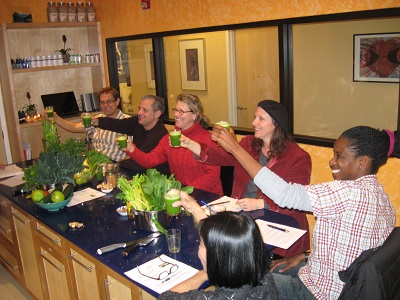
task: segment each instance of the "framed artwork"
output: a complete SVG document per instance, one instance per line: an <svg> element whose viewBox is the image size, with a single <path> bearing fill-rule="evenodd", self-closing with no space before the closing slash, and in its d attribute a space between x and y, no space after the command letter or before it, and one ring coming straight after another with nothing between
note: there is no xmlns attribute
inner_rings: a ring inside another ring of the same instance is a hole
<svg viewBox="0 0 400 300"><path fill-rule="evenodd" d="M384 33L380 34L354 34L354 67L353 80L356 81L384 82L399 82L400 70L400 33Z"/></svg>
<svg viewBox="0 0 400 300"><path fill-rule="evenodd" d="M205 58L204 53L204 39L195 39L191 40L185 40L179 41L180 58L181 80L182 85L182 89L193 90L206 90Z"/></svg>
<svg viewBox="0 0 400 300"><path fill-rule="evenodd" d="M146 74L147 85L149 89L155 89L155 81L154 64L153 51L152 44L146 44L144 47L145 54Z"/></svg>

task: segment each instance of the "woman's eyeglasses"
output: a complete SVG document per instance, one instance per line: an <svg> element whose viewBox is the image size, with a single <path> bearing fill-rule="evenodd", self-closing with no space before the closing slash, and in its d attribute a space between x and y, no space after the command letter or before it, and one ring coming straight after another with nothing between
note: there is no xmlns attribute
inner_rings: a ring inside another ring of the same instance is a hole
<svg viewBox="0 0 400 300"><path fill-rule="evenodd" d="M99 102L101 106L108 105L116 101L116 99L112 99L114 100L101 101Z"/></svg>
<svg viewBox="0 0 400 300"><path fill-rule="evenodd" d="M169 276L171 274L177 271L179 267L178 265L162 260L161 257L157 257L161 260L162 264L161 264L157 267L162 268L166 268L168 269L163 269L159 274L158 272L158 277L155 277L144 274L139 270L139 266L137 266L137 269L140 275L156 280L162 280Z"/></svg>
<svg viewBox="0 0 400 300"><path fill-rule="evenodd" d="M183 115L185 113L194 112L192 110L184 111L180 109L173 108L172 111L175 113L176 112L181 115Z"/></svg>

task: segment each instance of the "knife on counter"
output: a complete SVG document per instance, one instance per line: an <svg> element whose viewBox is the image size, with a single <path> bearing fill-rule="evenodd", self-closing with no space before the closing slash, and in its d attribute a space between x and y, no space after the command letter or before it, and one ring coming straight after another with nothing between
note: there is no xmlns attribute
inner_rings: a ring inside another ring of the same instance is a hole
<svg viewBox="0 0 400 300"><path fill-rule="evenodd" d="M125 248L125 249L122 253L123 256L127 256L131 253L138 247L142 247L146 246L153 241L160 235L163 233L158 232L158 235L156 236L153 235L152 237L147 237L143 239L140 239L140 241L129 246Z"/></svg>
<svg viewBox="0 0 400 300"><path fill-rule="evenodd" d="M105 246L96 250L99 255L105 254L104 253L112 251L120 248L124 248L132 246L136 244L140 244L141 242L146 241L149 239L153 239L157 237L162 234L159 232L155 232L145 237L128 242L124 243L118 243Z"/></svg>

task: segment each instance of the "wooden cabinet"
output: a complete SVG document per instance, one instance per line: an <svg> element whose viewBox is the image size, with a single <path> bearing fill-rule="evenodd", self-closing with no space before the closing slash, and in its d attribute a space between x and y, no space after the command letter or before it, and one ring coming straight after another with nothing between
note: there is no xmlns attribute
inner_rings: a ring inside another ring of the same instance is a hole
<svg viewBox="0 0 400 300"><path fill-rule="evenodd" d="M11 206L11 211L13 218L18 244L19 253L26 287L32 295L39 299L44 299L42 284L40 277L34 244L30 218L27 214L13 206Z"/></svg>
<svg viewBox="0 0 400 300"><path fill-rule="evenodd" d="M9 272L12 276L18 280L21 280L21 276L22 272L20 263L19 262L19 257L16 240L15 231L13 228L13 221L11 211L11 206L9 201L0 194L0 262Z"/></svg>
<svg viewBox="0 0 400 300"><path fill-rule="evenodd" d="M65 300L73 299L73 288L70 280L71 276L66 255L63 246L64 246L63 239L55 233L47 228L39 222L35 222L34 228L36 233L34 235L36 252L38 256L39 269L41 274L40 278L44 284L45 299L67 299Z"/></svg>
<svg viewBox="0 0 400 300"><path fill-rule="evenodd" d="M70 245L67 256L69 257L69 264L72 271L73 282L77 296L76 298L81 300L90 299L97 300L95 299L100 299L100 294L98 286L97 277L97 268L95 264L95 260L76 247Z"/></svg>
<svg viewBox="0 0 400 300"><path fill-rule="evenodd" d="M100 30L100 22L87 22L83 23L30 23L2 24L0 34L0 79L2 90L7 127L13 162L24 160L22 145L24 141L21 131L26 129L20 127L18 113L28 101L26 95L28 91L31 95L31 103L37 104L40 112L44 112L41 95L46 94L70 91L74 91L75 97L79 99L80 94L96 92L105 86L105 80ZM99 54L100 63L85 63L22 69L12 69L11 59L30 57L53 55L55 51L64 47L62 39L63 34L67 36L66 48L73 48L72 53L84 55L89 54ZM36 139L41 139L37 135Z"/></svg>

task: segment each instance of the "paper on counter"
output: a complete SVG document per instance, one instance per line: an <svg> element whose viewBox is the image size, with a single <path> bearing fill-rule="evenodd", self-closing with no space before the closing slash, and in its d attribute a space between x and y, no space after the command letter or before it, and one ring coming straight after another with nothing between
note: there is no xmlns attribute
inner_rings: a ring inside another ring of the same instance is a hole
<svg viewBox="0 0 400 300"><path fill-rule="evenodd" d="M306 230L303 230L292 227L257 219L256 222L259 227L264 243L275 246L280 248L287 249L294 243L302 236L306 233ZM283 231L269 227L268 225L270 225L287 231Z"/></svg>
<svg viewBox="0 0 400 300"><path fill-rule="evenodd" d="M208 205L213 205L220 204L226 206L226 210L229 211L237 212L242 210L242 208L238 205L236 205L236 203L237 199L226 196L224 196L212 202L208 203ZM204 208L206 208L206 206L201 206ZM228 201L230 202L226 203L224 203Z"/></svg>
<svg viewBox="0 0 400 300"><path fill-rule="evenodd" d="M3 178L23 174L23 170L19 167L14 164L13 165L9 165L5 166L5 169L0 169L0 178Z"/></svg>
<svg viewBox="0 0 400 300"><path fill-rule="evenodd" d="M165 278L161 280L157 280L141 275L136 268L126 272L124 274L133 280L151 289L160 294L170 289L174 286L195 275L198 271L198 270L165 255L160 256L163 261L178 265L178 270L170 274ZM163 267L163 263L158 257L139 266L140 272L149 276L157 278L160 273L164 271ZM172 265L166 265L164 269L169 269Z"/></svg>
<svg viewBox="0 0 400 300"><path fill-rule="evenodd" d="M10 178L0 181L0 184L10 187L15 187L24 184L26 181L22 179L24 175L25 174L19 174L21 175L14 176Z"/></svg>
<svg viewBox="0 0 400 300"><path fill-rule="evenodd" d="M87 188L82 190L76 192L75 191L71 200L67 205L67 207L69 207L88 201L107 195L106 194L97 190L91 188Z"/></svg>

